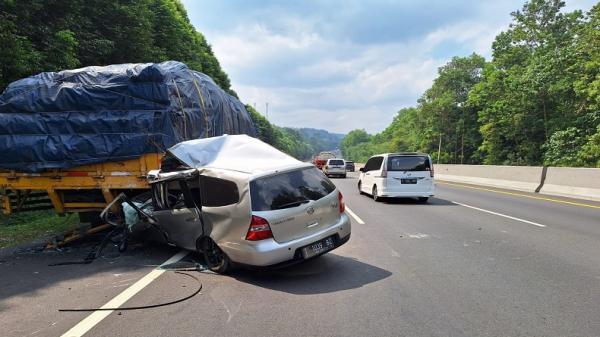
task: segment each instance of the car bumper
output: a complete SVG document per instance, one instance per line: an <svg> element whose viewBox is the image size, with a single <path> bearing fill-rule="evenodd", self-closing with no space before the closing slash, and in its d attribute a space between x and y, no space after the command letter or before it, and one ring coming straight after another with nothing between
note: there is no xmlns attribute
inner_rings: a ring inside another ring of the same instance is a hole
<svg viewBox="0 0 600 337"><path fill-rule="evenodd" d="M283 243L278 243L273 239L269 239L256 242L245 241L241 243L230 243L218 244L233 262L243 265L265 267L292 263L304 260L300 252L300 248L330 236L334 236L335 240L335 244L334 249L345 243L350 238L351 230L350 219L344 212L339 221L335 224L323 230L305 237Z"/></svg>
<svg viewBox="0 0 600 337"><path fill-rule="evenodd" d="M383 189L377 194L381 197L395 197L399 198L406 197L406 198L413 197L433 197L435 193L435 190L433 189L425 191L401 191L393 190Z"/></svg>
<svg viewBox="0 0 600 337"><path fill-rule="evenodd" d="M346 170L327 170L326 169L325 174L330 175L342 175L346 174Z"/></svg>

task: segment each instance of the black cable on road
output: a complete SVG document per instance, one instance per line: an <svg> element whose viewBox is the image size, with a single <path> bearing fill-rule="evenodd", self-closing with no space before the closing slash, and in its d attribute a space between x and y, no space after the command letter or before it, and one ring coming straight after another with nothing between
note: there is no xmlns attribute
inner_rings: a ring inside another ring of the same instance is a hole
<svg viewBox="0 0 600 337"><path fill-rule="evenodd" d="M185 297L172 301L157 304L153 304L149 305L128 307L106 308L93 308L71 309L59 309L58 312L81 312L104 311L116 311L137 310L154 308L171 305L185 301L195 296L202 291L202 284L196 276L186 273L175 271L175 273L183 275L192 278L196 281L198 285L198 289L193 293Z"/></svg>

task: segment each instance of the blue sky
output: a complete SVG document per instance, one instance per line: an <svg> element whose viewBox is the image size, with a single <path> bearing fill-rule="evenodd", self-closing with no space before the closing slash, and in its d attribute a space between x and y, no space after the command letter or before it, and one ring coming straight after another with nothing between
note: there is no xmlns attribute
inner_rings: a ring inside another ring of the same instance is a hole
<svg viewBox="0 0 600 337"><path fill-rule="evenodd" d="M225 71L229 74L233 86L244 103L255 104L260 113L265 113L265 103L269 102L269 120L279 126L310 127L345 133L355 128L364 128L371 133L380 131L386 127L400 108L415 105L418 98L431 84L436 75L437 69L453 56L466 56L475 51L489 59L493 38L511 22L510 12L522 8L523 1L486 0L472 1L407 0L403 1L380 0L362 1L353 0L305 1L183 0L192 24L205 35ZM566 10L581 9L588 11L596 1L587 0L567 0Z"/></svg>

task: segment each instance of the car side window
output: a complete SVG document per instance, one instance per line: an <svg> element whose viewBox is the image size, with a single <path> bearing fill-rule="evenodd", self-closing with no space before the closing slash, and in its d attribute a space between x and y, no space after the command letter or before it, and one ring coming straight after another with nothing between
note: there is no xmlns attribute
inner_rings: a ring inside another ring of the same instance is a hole
<svg viewBox="0 0 600 337"><path fill-rule="evenodd" d="M156 210L161 210L178 209L187 208L186 201L181 183L179 180L173 180L175 181L163 182L157 183L152 185L152 189L153 195L154 206Z"/></svg>
<svg viewBox="0 0 600 337"><path fill-rule="evenodd" d="M366 172L380 169L381 165L383 161L383 157L373 157L368 160L365 166L365 167L364 171Z"/></svg>
<svg viewBox="0 0 600 337"><path fill-rule="evenodd" d="M364 169L363 168L364 172L365 172L369 171L369 167L371 167L372 163L374 158L370 158L365 164Z"/></svg>
<svg viewBox="0 0 600 337"><path fill-rule="evenodd" d="M202 206L213 207L217 207L231 205L239 202L239 192L237 186L234 182L228 180L205 176L200 176L200 186L199 191L192 189L192 193L199 193L202 202Z"/></svg>

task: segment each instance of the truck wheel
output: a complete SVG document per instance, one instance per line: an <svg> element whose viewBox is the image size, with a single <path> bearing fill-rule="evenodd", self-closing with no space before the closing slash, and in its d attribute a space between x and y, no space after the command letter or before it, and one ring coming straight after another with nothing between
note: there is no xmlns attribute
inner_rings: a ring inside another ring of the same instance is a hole
<svg viewBox="0 0 600 337"><path fill-rule="evenodd" d="M223 252L213 240L207 237L201 239L199 243L198 252L203 256L205 261L207 265L210 270L216 273L223 274L227 273L231 268L231 262L227 255Z"/></svg>

